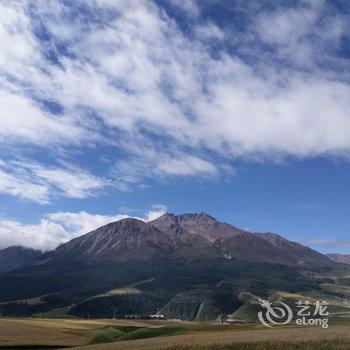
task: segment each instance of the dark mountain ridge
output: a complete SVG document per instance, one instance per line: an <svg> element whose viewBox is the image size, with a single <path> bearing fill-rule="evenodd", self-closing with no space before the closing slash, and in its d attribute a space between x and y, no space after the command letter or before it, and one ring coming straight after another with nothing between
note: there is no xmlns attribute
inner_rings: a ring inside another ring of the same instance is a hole
<svg viewBox="0 0 350 350"><path fill-rule="evenodd" d="M310 264L319 265L328 265L333 264L328 257L298 243L290 241L277 234L269 233L255 233L240 229L229 224L219 222L214 218L204 212L197 214L183 214L178 216L171 214L165 214L149 223L178 241L183 237L194 235L198 235L216 247L218 252L226 258L259 262L305 266Z"/></svg>
<svg viewBox="0 0 350 350"><path fill-rule="evenodd" d="M332 265L333 263L329 258L313 250L298 243L292 242L278 235L270 233L252 233L218 221L206 213L176 215L172 214L165 214L150 222L144 222L137 219L129 218L110 223L95 230L72 240L60 246L55 250L43 255L38 258L38 263L61 260L91 260L95 261L112 260L150 260L163 257L172 258L197 258L201 257L212 258L223 257L227 259L233 259L269 263L301 266L314 265Z"/></svg>
<svg viewBox="0 0 350 350"><path fill-rule="evenodd" d="M127 218L119 221L110 223L84 235L77 237L40 257L39 261L43 263L55 260L60 260L64 259L69 260L94 260L98 261L105 260L138 260L151 259L159 256L163 256L174 251L175 247L174 242L166 235L155 227L137 219Z"/></svg>
<svg viewBox="0 0 350 350"><path fill-rule="evenodd" d="M39 256L43 253L41 251L23 247L21 246L10 246L0 251L0 271L9 271L23 266L32 264L38 256Z"/></svg>

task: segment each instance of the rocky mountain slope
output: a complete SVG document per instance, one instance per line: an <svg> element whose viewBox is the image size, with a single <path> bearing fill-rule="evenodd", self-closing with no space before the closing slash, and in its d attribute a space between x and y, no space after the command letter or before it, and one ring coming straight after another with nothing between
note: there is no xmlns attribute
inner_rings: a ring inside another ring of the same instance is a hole
<svg viewBox="0 0 350 350"><path fill-rule="evenodd" d="M227 259L235 259L259 262L266 262L278 264L284 264L304 266L311 264L320 265L328 265L332 263L329 258L313 250L298 243L290 241L278 235L270 233L254 233L237 228L228 224L219 222L215 219L207 214L203 213L197 214L186 214L180 215L166 214L155 220L150 223L176 241L182 241L184 237L195 236L201 237L216 247L218 252Z"/></svg>
<svg viewBox="0 0 350 350"><path fill-rule="evenodd" d="M331 259L333 261L339 263L350 264L350 254L327 254L327 257Z"/></svg>
<svg viewBox="0 0 350 350"><path fill-rule="evenodd" d="M43 253L40 251L31 249L20 246L11 246L0 251L0 271L8 271L13 270L22 266L32 264L36 258Z"/></svg>
<svg viewBox="0 0 350 350"><path fill-rule="evenodd" d="M187 234L198 235L213 243L218 239L222 239L229 238L244 231L228 224L218 222L216 219L205 213L201 212L202 213L195 213L178 215L170 214L165 214L155 220L150 222L151 225L155 226L163 232L167 233L171 238L176 239L181 238L182 235Z"/></svg>
<svg viewBox="0 0 350 350"><path fill-rule="evenodd" d="M242 230L228 224L222 223L205 213L184 215L165 214L153 221L147 223L140 220L130 218L110 223L91 232L70 241L60 246L55 250L40 257L38 263L46 263L50 261L66 260L85 261L90 260L94 261L117 260L151 260L157 258L187 258L191 259L200 257L234 259L258 262L304 266L313 265L332 265L332 261L327 257L311 249L271 233L254 233Z"/></svg>
<svg viewBox="0 0 350 350"><path fill-rule="evenodd" d="M146 260L154 258L158 256L165 256L175 250L174 242L168 236L155 227L140 220L128 218L119 221L110 223L89 233L71 240L67 243L60 246L55 250L40 257L39 261L43 263L55 260L91 260L95 261L110 260Z"/></svg>

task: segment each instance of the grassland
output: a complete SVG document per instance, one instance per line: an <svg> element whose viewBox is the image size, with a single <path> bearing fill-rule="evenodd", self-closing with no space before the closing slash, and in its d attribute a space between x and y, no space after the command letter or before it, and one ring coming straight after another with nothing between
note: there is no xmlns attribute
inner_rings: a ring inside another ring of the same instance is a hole
<svg viewBox="0 0 350 350"><path fill-rule="evenodd" d="M3 349L7 347L22 347L45 346L49 347L56 346L74 346L87 344L94 337L86 331L92 326L79 322L72 323L68 320L59 320L59 321L47 319L25 319L5 318L0 320L0 349Z"/></svg>
<svg viewBox="0 0 350 350"><path fill-rule="evenodd" d="M33 318L0 318L0 349L56 349L64 347L75 349L96 350L118 349L123 350L211 350L215 349L230 350L247 350L251 349L262 350L286 349L311 350L341 350L350 349L350 307L349 302L350 286L335 284L321 284L319 289L294 293L272 289L268 295L271 302L284 301L292 307L299 300L307 300L313 302L320 300L328 301L330 316L329 321L330 329L291 326L269 329L254 322L260 309L257 296L250 293L241 293L239 297L243 304L230 318L245 321L239 324L223 324L182 321L123 320L101 319L82 320L78 318L68 319L71 306L56 307L44 313L35 314ZM112 296L123 298L129 295L140 296L140 290L131 286L111 290L100 295L96 295L94 299L101 299ZM177 298L180 302L183 296L192 300L199 295L203 298L208 294L183 293ZM40 297L26 300L30 303L40 303Z"/></svg>
<svg viewBox="0 0 350 350"><path fill-rule="evenodd" d="M46 349L66 347L83 350L105 350L109 349L124 350L210 350L215 349L230 350L251 350L297 349L304 350L341 350L350 349L350 321L343 320L341 324L332 325L329 329L313 328L298 328L288 327L273 329L268 329L256 324L241 324L237 325L166 321L102 320L36 319L32 318L24 319L1 318L0 323L0 349Z"/></svg>
<svg viewBox="0 0 350 350"><path fill-rule="evenodd" d="M69 314L70 306L66 306L62 307L54 308L46 312L44 312L32 315L32 317L49 318L59 318L63 319L68 318L75 318L75 317Z"/></svg>
<svg viewBox="0 0 350 350"><path fill-rule="evenodd" d="M119 288L111 290L105 293L97 295L97 297L111 296L120 295L138 295L143 293L138 289L133 287L122 287L124 288Z"/></svg>
<svg viewBox="0 0 350 350"><path fill-rule="evenodd" d="M14 300L13 302L23 303L27 303L29 305L36 305L42 303L42 302L41 298L45 295L41 296L26 299ZM4 304L9 302L1 302L0 304Z"/></svg>
<svg viewBox="0 0 350 350"><path fill-rule="evenodd" d="M348 350L350 347L350 342L346 341L338 340L322 340L320 341L316 340L314 341L267 341L256 343L258 342L241 342L233 344L227 345L223 345L219 344L204 346L199 345L197 346L178 346L166 349L169 350L297 350L301 349L310 350Z"/></svg>
<svg viewBox="0 0 350 350"><path fill-rule="evenodd" d="M320 286L324 291L337 294L341 294L346 296L350 296L350 286L333 284L321 284Z"/></svg>
<svg viewBox="0 0 350 350"><path fill-rule="evenodd" d="M95 346L86 346L77 349L86 350L105 350L109 349L122 350L182 350L231 349L235 349L239 350L250 349L260 350L275 349L305 349L310 350L315 349L325 349L330 350L345 349L349 349L350 341L350 330L349 326L337 326L326 330L317 328L287 328L272 330L249 326L243 327L242 326L238 329L231 329L223 331L216 330L201 332L191 332L174 336L169 336L123 342L118 342L107 344L102 344Z"/></svg>

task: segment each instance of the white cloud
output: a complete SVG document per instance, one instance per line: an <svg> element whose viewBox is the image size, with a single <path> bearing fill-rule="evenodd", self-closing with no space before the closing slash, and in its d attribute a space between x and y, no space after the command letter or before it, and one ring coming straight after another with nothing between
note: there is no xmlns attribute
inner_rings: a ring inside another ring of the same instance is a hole
<svg viewBox="0 0 350 350"><path fill-rule="evenodd" d="M211 178L219 176L220 171L218 170L216 166L209 161L198 157L189 155L169 149L167 155L151 147L147 148L135 147L130 151L133 156L125 160L119 160L115 169L115 175L119 182L128 186L128 184L136 184L143 178L158 178L158 179L170 176L189 177L206 177ZM225 168L228 170L229 166Z"/></svg>
<svg viewBox="0 0 350 350"><path fill-rule="evenodd" d="M328 14L333 10L327 8L325 1L305 1L304 6L300 6L295 8L287 8L278 9L270 13L264 13L261 15L257 16L256 27L256 32L261 39L275 48L276 52L275 58L284 60L295 64L300 67L311 69L319 69L320 58L324 60L330 58L329 56L339 49L340 40L342 35L346 33L347 29L347 20L342 16L332 16Z"/></svg>
<svg viewBox="0 0 350 350"><path fill-rule="evenodd" d="M87 233L108 223L120 220L131 216L126 214L108 215L93 214L83 211L79 212L58 212L45 215L38 224L25 225L17 221L9 220L0 220L0 249L15 245L21 245L30 248L44 250L51 250L71 239ZM144 215L144 217L135 217L138 219L146 221L154 220L165 213L167 209L165 205L157 204L151 207Z"/></svg>
<svg viewBox="0 0 350 350"><path fill-rule="evenodd" d="M166 213L167 209L166 205L158 204L157 205L153 205L151 209L146 213L144 220L148 222L148 221L152 221L156 219L162 215Z"/></svg>
<svg viewBox="0 0 350 350"><path fill-rule="evenodd" d="M167 158L160 160L155 170L157 172L161 174L171 175L192 176L200 174L214 175L214 176L218 174L218 171L214 165L209 162L194 156L188 156L181 158Z"/></svg>
<svg viewBox="0 0 350 350"><path fill-rule="evenodd" d="M5 248L14 245L21 245L25 247L42 250L50 250L69 240L70 236L62 226L48 220L42 219L39 224L33 225L25 225L17 221L9 221L11 220L0 221L0 248Z"/></svg>
<svg viewBox="0 0 350 350"><path fill-rule="evenodd" d="M35 36L26 4L12 1L4 1L0 6L0 40L2 47L0 54L0 102L1 106L0 115L1 124L0 135L0 141L15 142L19 143L28 142L42 144L48 144L64 142L73 143L82 139L86 131L78 126L74 118L63 115L54 117L40 105L39 100L44 99L46 94L45 90L52 90L49 86L54 85L47 70L49 66L38 41Z"/></svg>
<svg viewBox="0 0 350 350"><path fill-rule="evenodd" d="M139 183L144 176L193 176L216 177L229 167L228 163L239 157L274 160L290 156L301 158L317 156L350 156L350 88L346 62L336 55L347 21L346 16L325 16L326 2L303 2L303 6L251 14L249 33L241 33L200 18L200 7L193 1L178 0L173 4L191 16L192 34L185 33L173 18L155 4L147 1L130 2L101 0L78 1L68 4L59 0L53 4L39 0L34 2L3 1L0 7L0 41L4 43L0 58L0 86L1 120L0 141L9 144L25 142L41 146L52 155L57 152L51 145L58 145L68 153L79 150L84 156L86 148L93 147L117 164L117 175L113 179L121 189L128 183ZM85 198L93 191L104 187L99 178L80 168L80 178L68 169L63 171L45 166L45 169L28 168L35 176L34 183L34 191L43 191L38 200L44 202L52 191L74 198ZM247 59L225 47L234 42ZM17 196L20 191L12 188L8 180L4 192ZM124 154L116 160L114 147L119 147ZM78 6L88 6L89 10L76 15ZM55 111L48 107L48 102L53 103L60 111ZM108 152L101 145L109 144ZM212 41L222 46L211 46ZM94 13L94 21L89 14Z"/></svg>
<svg viewBox="0 0 350 350"><path fill-rule="evenodd" d="M35 164L24 165L35 174L36 178L40 179L56 188L67 197L76 198L85 198L93 195L95 190L101 189L107 185L102 179L98 178L79 168L72 169L52 168L45 167Z"/></svg>
<svg viewBox="0 0 350 350"><path fill-rule="evenodd" d="M197 4L197 1L193 0L174 0L170 3L185 11L186 14L192 17L196 17L200 15L200 11Z"/></svg>
<svg viewBox="0 0 350 350"><path fill-rule="evenodd" d="M5 162L0 160L0 193L8 194L14 196L44 204L50 202L52 196L58 195L66 197L83 199L95 195L108 185L108 181L97 177L78 167L73 168L72 166L67 167L47 166L37 163L31 163L20 161Z"/></svg>
<svg viewBox="0 0 350 350"><path fill-rule="evenodd" d="M60 82L68 93L70 103L82 103L97 110L105 123L129 131L136 131L141 127L170 138L175 145L209 149L221 152L229 151L232 156L259 153L267 157L274 157L276 153L288 155L307 156L318 154L343 154L349 152L349 131L350 122L348 117L350 88L348 84L288 70L276 78L258 74L241 59L224 54L213 60L205 46L184 36L174 22L158 12L156 8L144 4L129 10L124 9L122 15L111 21L108 27L87 33L77 44L72 44L71 49L76 53L84 52L83 59L89 56L91 64L72 71L69 77L63 75ZM87 91L76 89L72 92L70 86L77 78L81 86L94 86L93 90ZM116 88L111 85L112 80L119 81L122 88ZM269 64L267 74L273 68ZM209 23L208 30L213 27Z"/></svg>
<svg viewBox="0 0 350 350"><path fill-rule="evenodd" d="M84 211L75 213L69 212L58 212L49 214L45 217L51 222L53 222L63 227L67 232L71 232L73 236L78 236L89 232L108 223L120 220L130 216L122 214L112 216L108 215L91 214Z"/></svg>
<svg viewBox="0 0 350 350"><path fill-rule="evenodd" d="M6 194L21 198L27 200L33 200L40 203L47 203L49 198L49 189L45 185L33 183L31 180L24 178L12 173L7 173L0 169L0 193Z"/></svg>
<svg viewBox="0 0 350 350"><path fill-rule="evenodd" d="M195 28L195 32L197 36L200 40L217 40L222 41L225 37L225 32L221 30L218 26L212 23L209 23L204 25L200 25Z"/></svg>

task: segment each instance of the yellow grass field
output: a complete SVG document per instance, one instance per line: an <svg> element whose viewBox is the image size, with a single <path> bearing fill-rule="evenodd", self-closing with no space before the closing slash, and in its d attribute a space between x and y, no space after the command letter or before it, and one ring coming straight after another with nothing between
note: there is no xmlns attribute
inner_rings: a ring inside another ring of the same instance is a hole
<svg viewBox="0 0 350 350"><path fill-rule="evenodd" d="M322 350L326 349L333 350L345 350L350 349L350 323L343 323L332 325L327 329L306 327L302 328L288 327L269 329L256 324L232 325L186 322L158 321L112 320L43 319L25 318L20 319L12 318L0 318L0 349L49 349L63 347L68 347L73 349L96 350L114 349L119 350L194 350L231 349L238 350L253 349L262 350L279 349ZM101 344L91 344L97 335L115 330L119 327L157 332L165 328L176 327L187 330L173 335L162 335L151 338L119 341ZM311 346L314 341L319 341L316 347ZM298 344L298 347L288 347L288 344L293 346Z"/></svg>
<svg viewBox="0 0 350 350"><path fill-rule="evenodd" d="M105 350L109 349L120 350L153 350L174 349L183 347L193 349L210 346L218 347L224 345L228 345L237 343L256 342L258 347L259 342L274 341L298 342L302 341L323 340L336 340L347 341L350 349L350 326L336 326L326 330L318 328L310 328L270 329L246 329L222 331L198 332L188 334L166 337L162 337L147 339L142 339L124 342L119 342L111 344L104 344L85 346L77 349L92 350Z"/></svg>

